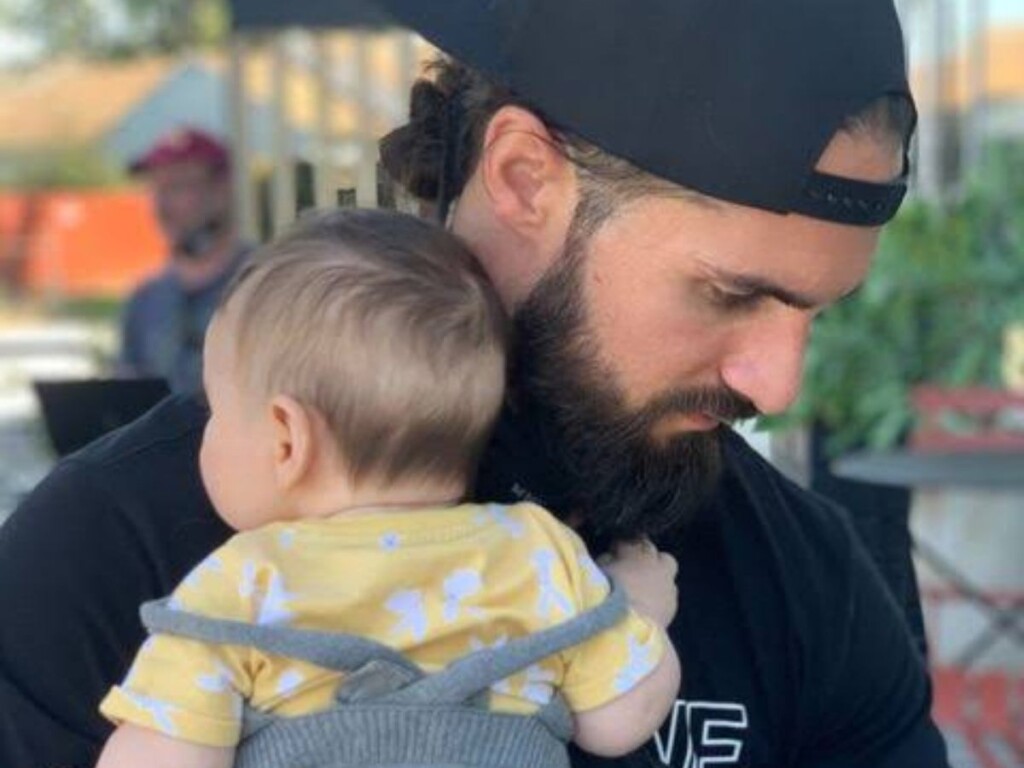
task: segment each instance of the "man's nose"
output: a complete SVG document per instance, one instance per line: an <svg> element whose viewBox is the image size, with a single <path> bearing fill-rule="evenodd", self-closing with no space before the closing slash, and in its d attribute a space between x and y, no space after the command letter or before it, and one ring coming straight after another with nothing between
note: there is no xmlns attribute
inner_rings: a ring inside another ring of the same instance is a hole
<svg viewBox="0 0 1024 768"><path fill-rule="evenodd" d="M776 414L786 410L796 399L800 390L805 352L811 325L811 316L808 312L788 307L779 307L770 318L760 318L737 330L729 353L722 363L720 374L725 384L731 389L746 397L764 414Z"/></svg>

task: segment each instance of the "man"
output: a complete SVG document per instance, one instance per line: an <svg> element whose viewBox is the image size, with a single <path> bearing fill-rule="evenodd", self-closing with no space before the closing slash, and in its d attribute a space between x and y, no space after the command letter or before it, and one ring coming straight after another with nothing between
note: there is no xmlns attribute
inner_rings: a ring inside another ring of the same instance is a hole
<svg viewBox="0 0 1024 768"><path fill-rule="evenodd" d="M416 86L411 123L384 143L384 162L417 196L438 199L440 211L475 250L515 318L519 346L508 409L478 477L477 498L537 498L580 527L595 546L647 536L679 561L680 610L670 631L685 668L680 700L656 739L620 765L920 768L946 767L945 747L931 721L928 677L898 610L841 513L788 482L726 426L733 419L785 409L796 395L810 320L863 282L882 225L902 198L906 145L915 117L906 84L899 27L890 0L669 1L562 0L558 3L388 0L393 12L464 63L442 66L436 84ZM173 398L136 423L59 466L0 531L0 697L0 742L12 765L88 763L107 731L94 708L108 685L120 677L142 637L135 606L166 591L228 534L209 510L194 465L205 416L195 402ZM601 763L577 753L577 766Z"/></svg>
<svg viewBox="0 0 1024 768"><path fill-rule="evenodd" d="M230 159L226 147L211 135L196 129L182 127L160 138L147 152L131 164L131 171L145 180L151 191L156 215L170 245L170 260L165 270L139 287L130 298L124 314L119 372L124 375L166 378L173 392L192 393L200 389L202 340L209 320L221 292L245 253L238 241L231 215Z"/></svg>

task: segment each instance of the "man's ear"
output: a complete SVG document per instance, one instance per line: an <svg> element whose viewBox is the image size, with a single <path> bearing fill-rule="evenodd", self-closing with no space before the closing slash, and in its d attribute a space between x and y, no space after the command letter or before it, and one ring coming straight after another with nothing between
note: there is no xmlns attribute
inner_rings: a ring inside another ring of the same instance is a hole
<svg viewBox="0 0 1024 768"><path fill-rule="evenodd" d="M285 395L275 395L268 404L274 441L274 465L275 479L278 489L283 492L292 489L308 475L312 468L315 457L314 415L303 405L295 399Z"/></svg>
<svg viewBox="0 0 1024 768"><path fill-rule="evenodd" d="M531 241L543 251L562 246L575 208L576 198L576 181L573 167L554 137L539 118L527 110L512 105L498 110L488 123L483 142L480 163L481 178L494 215L518 236Z"/></svg>

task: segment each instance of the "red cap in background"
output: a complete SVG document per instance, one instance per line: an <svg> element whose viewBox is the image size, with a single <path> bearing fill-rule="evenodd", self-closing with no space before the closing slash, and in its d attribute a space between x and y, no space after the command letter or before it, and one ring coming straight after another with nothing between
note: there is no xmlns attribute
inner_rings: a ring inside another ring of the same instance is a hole
<svg viewBox="0 0 1024 768"><path fill-rule="evenodd" d="M131 163L129 169L132 174L144 173L160 167L187 162L196 162L204 164L215 171L226 171L230 165L230 155L226 145L210 134L198 129L185 127L176 129L160 137L146 152Z"/></svg>

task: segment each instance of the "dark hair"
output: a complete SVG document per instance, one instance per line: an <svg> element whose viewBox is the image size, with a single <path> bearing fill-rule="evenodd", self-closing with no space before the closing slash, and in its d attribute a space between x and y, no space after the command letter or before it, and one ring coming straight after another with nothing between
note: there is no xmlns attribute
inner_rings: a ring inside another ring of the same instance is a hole
<svg viewBox="0 0 1024 768"><path fill-rule="evenodd" d="M498 298L472 254L453 234L411 215L375 210L342 209L308 214L280 238L259 250L225 293L221 307L231 318L239 377L248 390L262 397L285 393L317 411L326 420L355 483L366 478L389 481L420 479L469 481L503 401L507 339L506 316Z"/></svg>
<svg viewBox="0 0 1024 768"><path fill-rule="evenodd" d="M534 113L545 125L579 172L584 225L598 223L620 205L647 193L703 199L701 195L659 178L593 145L553 121L524 98L460 62L442 57L429 64L425 77L417 81L412 90L409 123L387 136L381 143L382 163L393 179L417 199L435 202L443 193L450 198L457 197L475 169L481 153L485 132L493 115L504 106L520 106ZM842 129L850 132L871 131L905 143L913 130L915 117L911 102L900 94L882 96L844 122ZM456 130L454 162L446 138L450 130Z"/></svg>

